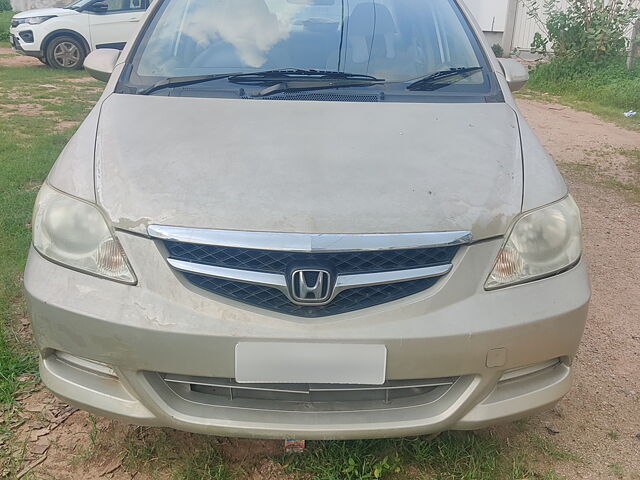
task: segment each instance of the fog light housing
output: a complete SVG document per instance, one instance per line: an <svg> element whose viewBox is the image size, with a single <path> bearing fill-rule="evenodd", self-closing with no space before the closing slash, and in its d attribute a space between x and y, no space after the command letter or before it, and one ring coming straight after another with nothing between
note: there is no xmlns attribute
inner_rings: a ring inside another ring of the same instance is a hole
<svg viewBox="0 0 640 480"><path fill-rule="evenodd" d="M507 370L502 376L499 381L500 382L516 379L537 373L554 367L561 363L560 358L556 358L551 360L544 362L524 367L514 368L516 369Z"/></svg>
<svg viewBox="0 0 640 480"><path fill-rule="evenodd" d="M26 43L33 43L34 41L34 35L32 31L28 30L27 31L23 31L19 33L20 38Z"/></svg>
<svg viewBox="0 0 640 480"><path fill-rule="evenodd" d="M106 377L118 378L117 373L107 364L72 355L58 350L55 355L58 360L68 365L90 373Z"/></svg>

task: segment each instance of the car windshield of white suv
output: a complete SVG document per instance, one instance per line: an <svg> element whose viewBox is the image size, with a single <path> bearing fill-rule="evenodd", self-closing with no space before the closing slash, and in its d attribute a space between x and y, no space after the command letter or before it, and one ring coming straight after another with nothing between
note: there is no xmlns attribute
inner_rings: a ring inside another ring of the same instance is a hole
<svg viewBox="0 0 640 480"><path fill-rule="evenodd" d="M94 0L76 0L67 5L65 8L71 9L78 10L83 8L92 2Z"/></svg>
<svg viewBox="0 0 640 480"><path fill-rule="evenodd" d="M164 0L138 45L131 70L130 83L141 86L141 90L150 93L168 87L177 88L193 81L202 84L225 77L226 82L265 87L287 83L286 88L305 87L299 82L320 82L323 88L387 86L400 83L405 91L430 91L483 92L489 89L489 78L484 57L462 14L453 0Z"/></svg>

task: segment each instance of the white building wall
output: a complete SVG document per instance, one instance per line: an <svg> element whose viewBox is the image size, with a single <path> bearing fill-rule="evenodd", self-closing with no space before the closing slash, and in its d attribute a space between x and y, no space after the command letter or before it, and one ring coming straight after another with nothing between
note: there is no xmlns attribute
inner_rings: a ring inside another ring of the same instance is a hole
<svg viewBox="0 0 640 480"><path fill-rule="evenodd" d="M64 6L70 3L71 0L11 0L11 3L13 10L19 12L31 9L37 8L60 7Z"/></svg>
<svg viewBox="0 0 640 480"><path fill-rule="evenodd" d="M527 9L521 0L519 0L516 13L513 38L512 49L525 50L530 50L532 43L537 32L543 33L543 28L536 19L530 18L527 13ZM568 4L567 0L556 0L556 3L564 9ZM540 21L544 22L543 12L540 11Z"/></svg>
<svg viewBox="0 0 640 480"><path fill-rule="evenodd" d="M504 32L506 27L508 4L509 0L465 0L465 3L475 16L483 31L488 32Z"/></svg>

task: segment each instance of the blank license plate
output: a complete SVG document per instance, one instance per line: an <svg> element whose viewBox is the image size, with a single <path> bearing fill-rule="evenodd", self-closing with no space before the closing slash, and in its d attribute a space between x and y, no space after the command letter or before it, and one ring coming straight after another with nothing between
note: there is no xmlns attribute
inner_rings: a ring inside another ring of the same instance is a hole
<svg viewBox="0 0 640 480"><path fill-rule="evenodd" d="M283 343L240 342L236 346L235 355L236 379L238 383L306 383L372 385L380 385L385 382L387 353L385 345L340 344Z"/></svg>

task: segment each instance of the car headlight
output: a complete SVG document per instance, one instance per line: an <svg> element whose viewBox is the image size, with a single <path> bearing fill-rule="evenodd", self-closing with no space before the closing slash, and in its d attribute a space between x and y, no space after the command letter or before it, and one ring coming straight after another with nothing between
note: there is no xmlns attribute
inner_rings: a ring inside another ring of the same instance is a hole
<svg viewBox="0 0 640 480"><path fill-rule="evenodd" d="M36 202L33 219L33 244L37 251L45 257L55 262L77 270L124 283L133 284L137 281L121 246L101 211L92 204L60 192L45 184L41 189Z"/></svg>
<svg viewBox="0 0 640 480"><path fill-rule="evenodd" d="M575 265L582 255L582 230L579 210L571 195L560 201L526 213L520 216L511 229L499 253L494 267L485 284L485 289L490 290L531 281L561 272Z"/></svg>
<svg viewBox="0 0 640 480"><path fill-rule="evenodd" d="M16 18L12 19L12 26L17 26L23 24L28 24L35 25L40 24L52 18L56 18L55 14L54 16L38 16L23 18Z"/></svg>

